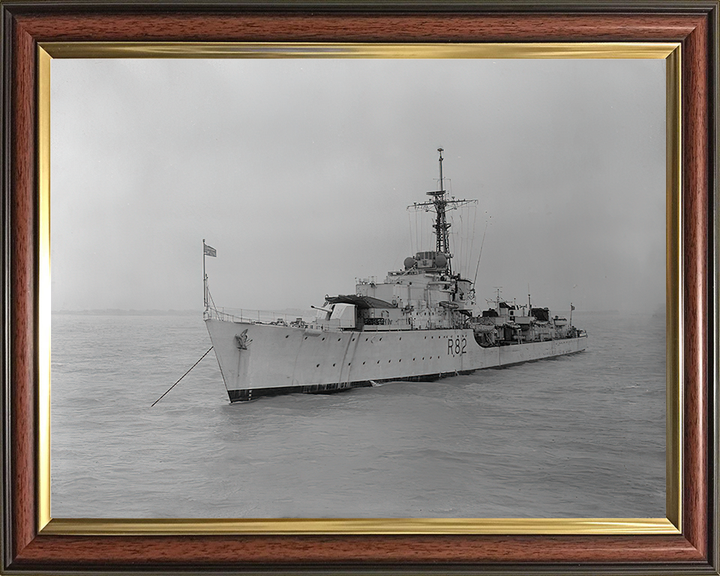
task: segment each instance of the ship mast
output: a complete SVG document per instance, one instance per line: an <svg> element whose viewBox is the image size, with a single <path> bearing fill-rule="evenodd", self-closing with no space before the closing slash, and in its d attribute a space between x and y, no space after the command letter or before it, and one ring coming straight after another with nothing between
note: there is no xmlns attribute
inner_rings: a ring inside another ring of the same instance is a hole
<svg viewBox="0 0 720 576"><path fill-rule="evenodd" d="M433 202L436 210L436 221L434 226L436 237L436 251L449 255L449 231L450 225L446 220L446 211L447 201L445 197L446 192L444 188L443 167L443 148L438 148L439 156L439 190L426 193L434 198Z"/></svg>
<svg viewBox="0 0 720 576"><path fill-rule="evenodd" d="M456 209L462 206L477 202L477 200L464 200L448 199L446 195L447 192L444 187L443 166L443 153L444 149L441 147L437 149L439 154L439 190L426 192L426 194L432 197L432 200L420 203L415 203L411 206L417 209L423 208L427 211L430 210L436 213L435 223L433 225L436 237L436 251L445 255L448 263L448 271L452 276L452 255L450 252L449 235L449 231L451 224L447 222L446 211Z"/></svg>

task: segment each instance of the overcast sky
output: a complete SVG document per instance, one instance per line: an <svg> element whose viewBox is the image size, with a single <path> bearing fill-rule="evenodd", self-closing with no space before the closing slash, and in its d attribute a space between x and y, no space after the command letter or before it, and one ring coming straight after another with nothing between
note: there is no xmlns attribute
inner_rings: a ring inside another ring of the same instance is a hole
<svg viewBox="0 0 720 576"><path fill-rule="evenodd" d="M52 60L52 309L202 309L202 239L217 249L218 257L206 259L210 288L218 307L274 310L322 305L325 294L354 293L356 277L376 276L381 280L415 250L434 248L430 214L409 212L407 206L427 199L425 192L438 187L437 147L444 147L446 184L457 198L478 199L476 206L453 213L455 267L473 279L484 233L477 283L480 298L491 298L499 285L505 298L526 302L528 284L536 304L567 311L571 300L579 310L635 310L654 313L665 301L665 63L661 60L360 60L349 59L95 60Z"/></svg>

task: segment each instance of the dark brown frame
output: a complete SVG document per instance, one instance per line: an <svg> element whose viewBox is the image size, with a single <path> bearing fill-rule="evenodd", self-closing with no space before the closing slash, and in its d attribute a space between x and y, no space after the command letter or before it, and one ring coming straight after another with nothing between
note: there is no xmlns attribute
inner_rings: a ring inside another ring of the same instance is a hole
<svg viewBox="0 0 720 576"><path fill-rule="evenodd" d="M2 2L2 159L0 170L2 201L2 482L2 555L0 569L3 573L145 571L326 572L388 572L607 573L718 574L717 309L716 258L718 1L596 1L542 4L524 2L328 2L312 4L291 2L204 2L196 0L114 2L107 0L9 0ZM682 535L579 536L428 535L236 536L67 536L38 534L36 442L38 207L36 183L37 42L91 41L402 42L495 42L650 41L682 43L683 264L684 360Z"/></svg>

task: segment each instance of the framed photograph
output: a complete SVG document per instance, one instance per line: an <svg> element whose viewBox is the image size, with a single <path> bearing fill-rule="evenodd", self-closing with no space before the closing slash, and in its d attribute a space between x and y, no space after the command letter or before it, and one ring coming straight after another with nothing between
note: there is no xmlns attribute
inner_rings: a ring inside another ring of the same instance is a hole
<svg viewBox="0 0 720 576"><path fill-rule="evenodd" d="M462 571L718 573L716 313L717 2L517 5L478 3L62 3L3 2L3 289L4 293L3 570L11 573L137 571L299 572Z"/></svg>

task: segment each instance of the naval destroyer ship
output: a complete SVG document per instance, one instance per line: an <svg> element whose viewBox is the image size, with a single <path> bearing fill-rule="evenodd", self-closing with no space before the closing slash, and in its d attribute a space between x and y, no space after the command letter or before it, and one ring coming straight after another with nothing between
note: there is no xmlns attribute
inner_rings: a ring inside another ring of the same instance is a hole
<svg viewBox="0 0 720 576"><path fill-rule="evenodd" d="M209 297L206 274L203 269L205 296L204 318L231 403L260 397L291 393L328 393L393 381L428 381L487 368L500 367L580 352L587 347L587 333L572 326L572 303L570 320L551 314L548 308L534 307L529 297L527 306L501 300L499 291L486 310L477 304L474 282L453 269L447 212L475 201L454 199L444 188L442 147L439 151L439 190L427 192L430 199L410 206L434 213L435 249L418 253L405 259L402 269L388 272L384 282L359 280L354 294L326 296L323 306L315 307L316 317L312 320L297 319L289 323L281 319L264 322L235 317L218 310ZM203 256L216 256L216 250L203 242Z"/></svg>

